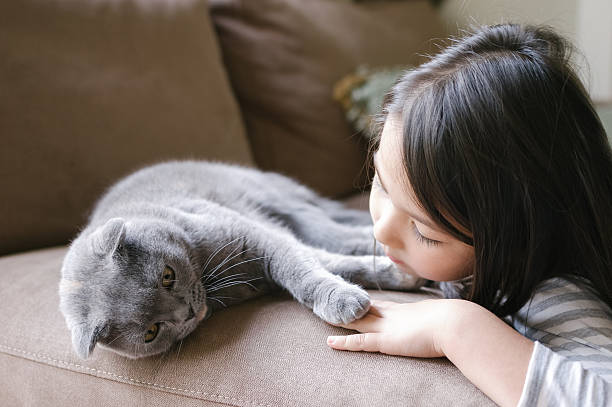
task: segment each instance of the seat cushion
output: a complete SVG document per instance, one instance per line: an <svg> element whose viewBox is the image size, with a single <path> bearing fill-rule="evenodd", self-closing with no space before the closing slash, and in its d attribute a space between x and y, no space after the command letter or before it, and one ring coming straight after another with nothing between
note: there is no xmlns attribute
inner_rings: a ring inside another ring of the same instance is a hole
<svg viewBox="0 0 612 407"><path fill-rule="evenodd" d="M280 0L209 0L213 22L218 34L225 63L235 92L239 100L256 162L262 168L280 171L297 178L325 195L343 196L363 187L366 144L345 119L340 104L333 99L333 85L360 65L376 66L413 65L423 61L422 53L432 53L437 51L430 40L444 36L445 31L430 3L425 0L400 1Z"/></svg>
<svg viewBox="0 0 612 407"><path fill-rule="evenodd" d="M3 141L0 150L0 188L3 198L0 202L0 254L66 243L83 223L96 198L116 179L146 164L176 158L207 158L252 163L240 113L225 72L205 0L13 0L0 2L0 132Z"/></svg>
<svg viewBox="0 0 612 407"><path fill-rule="evenodd" d="M465 406L493 406L492 402L476 388L446 359L415 359L378 354L335 351L326 346L326 336L350 332L327 324L281 291L218 312L205 321L177 347L165 355L137 360L127 359L98 347L88 360L80 360L72 350L70 334L58 309L58 288L61 264L66 248L57 247L0 258L2 311L0 318L0 399L4 405L64 406L68 405L111 406L139 405L144 406L312 406L337 405L370 406L442 405ZM432 294L370 291L373 298L409 302L429 298Z"/></svg>

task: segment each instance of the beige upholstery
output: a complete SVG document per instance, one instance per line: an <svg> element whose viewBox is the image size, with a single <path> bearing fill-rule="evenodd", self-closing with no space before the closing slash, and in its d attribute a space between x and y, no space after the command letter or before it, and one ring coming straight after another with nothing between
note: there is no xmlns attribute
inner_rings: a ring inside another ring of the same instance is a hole
<svg viewBox="0 0 612 407"><path fill-rule="evenodd" d="M210 0L213 19L232 84L241 106L256 162L261 168L285 172L327 195L340 196L353 192L364 183L364 143L348 124L339 104L332 99L332 86L344 76L354 71L358 65L381 66L415 64L422 60L419 54L436 51L430 39L442 36L444 31L428 1L380 1L358 2L339 0Z"/></svg>
<svg viewBox="0 0 612 407"><path fill-rule="evenodd" d="M219 158L250 163L251 156L238 109L220 60L218 46L212 32L206 3L201 1L176 0L177 7L166 9L150 8L146 10L115 0L0 0L0 133L3 141L0 150L0 178L2 226L0 230L0 254L63 243L74 235L94 201L113 180L145 164L173 158ZM149 4L166 3L159 0L149 0Z"/></svg>
<svg viewBox="0 0 612 407"><path fill-rule="evenodd" d="M129 360L101 348L96 348L89 360L82 361L72 352L70 337L58 308L57 289L62 258L66 249L61 247L0 258L3 281L0 290L4 312L0 313L0 384L0 400L10 401L4 405L63 406L67 405L112 406L226 405L239 406L394 406L423 405L484 406L493 404L472 385L445 359L414 359L375 354L340 352L326 347L325 340L329 334L341 334L348 331L327 325L306 308L280 292L220 311L204 322L177 348L164 356L137 360ZM383 292L371 292L374 298L411 301L427 298L427 294ZM207 402L196 404L194 399Z"/></svg>
<svg viewBox="0 0 612 407"><path fill-rule="evenodd" d="M143 164L173 158L211 158L251 163L251 150L243 129L239 107L233 96L205 4L198 0L27 0L0 0L0 171L0 254L11 253L0 258L0 406L248 406L487 406L493 403L445 359L428 360L335 351L325 345L327 335L345 331L328 325L281 291L216 313L170 353L160 357L132 361L96 347L90 359L82 361L73 353L69 332L58 309L58 288L61 264L69 238L82 226L94 200L112 181ZM258 31L268 30L276 42L283 38L274 30L287 29L287 48L274 48L273 60L281 67L294 67L276 92L269 92L270 72L252 77L251 94L269 94L262 106L262 125L256 125L255 99L243 98L257 146L257 154L267 166L297 175L329 192L348 191L358 172L362 153L355 147L339 110L320 100L329 84L359 61L404 62L403 57L361 42L363 35L407 33L405 55L412 55L437 23L424 1L377 1L357 9L346 0L330 0L325 9L309 10L309 5L323 5L323 0L286 1L295 9L287 21L284 6L270 16L270 0L248 0L261 6ZM432 294L372 292L373 297L415 302ZM292 101L292 110L302 106L303 112L285 113L288 80L300 98ZM286 131L263 137L274 117ZM219 26L226 30L234 17L226 15ZM305 32L299 25L321 30L320 36ZM355 41L349 36L354 22L367 31L355 30ZM350 204L367 206L367 197L361 196ZM228 66L230 72L246 75L237 66ZM224 63L242 63L235 54ZM390 19L388 26L380 22L383 15ZM313 40L301 48L300 39ZM360 58L362 45L369 57ZM375 9L368 23L369 7ZM322 63L330 57L333 67ZM317 123L303 125L310 118Z"/></svg>

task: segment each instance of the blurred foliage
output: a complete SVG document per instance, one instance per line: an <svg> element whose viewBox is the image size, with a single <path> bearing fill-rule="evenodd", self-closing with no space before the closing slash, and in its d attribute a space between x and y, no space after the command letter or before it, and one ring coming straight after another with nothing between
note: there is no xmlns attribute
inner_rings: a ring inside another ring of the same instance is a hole
<svg viewBox="0 0 612 407"><path fill-rule="evenodd" d="M333 91L333 96L341 105L349 122L368 139L374 138L378 131L376 117L381 113L384 97L404 71L410 67L402 66L389 67L372 69L365 66L360 66L352 73L339 80L335 85Z"/></svg>

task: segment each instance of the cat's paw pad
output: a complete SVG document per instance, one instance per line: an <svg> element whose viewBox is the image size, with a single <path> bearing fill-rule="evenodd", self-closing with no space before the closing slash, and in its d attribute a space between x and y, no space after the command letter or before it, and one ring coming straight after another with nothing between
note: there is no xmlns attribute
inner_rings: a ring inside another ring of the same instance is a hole
<svg viewBox="0 0 612 407"><path fill-rule="evenodd" d="M313 309L314 313L327 322L337 325L349 323L364 316L368 311L370 307L370 298L366 291L356 286L348 284L332 288L327 292L321 295L321 298L314 303Z"/></svg>

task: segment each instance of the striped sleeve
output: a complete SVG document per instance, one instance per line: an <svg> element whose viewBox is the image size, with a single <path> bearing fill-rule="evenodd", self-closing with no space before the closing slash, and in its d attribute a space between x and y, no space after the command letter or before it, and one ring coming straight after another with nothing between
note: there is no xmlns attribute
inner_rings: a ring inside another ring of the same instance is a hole
<svg viewBox="0 0 612 407"><path fill-rule="evenodd" d="M556 278L547 281L540 285L529 302L513 317L511 322L517 331L536 342L530 362L519 406L600 406L611 405L612 387L612 310L590 291L566 280Z"/></svg>
<svg viewBox="0 0 612 407"><path fill-rule="evenodd" d="M612 384L606 381L593 370L584 369L580 362L573 362L567 358L552 351L536 340L533 353L530 361L522 394L518 406L523 407L540 407L587 406L598 407L609 406L612 401L610 397L612 393Z"/></svg>

